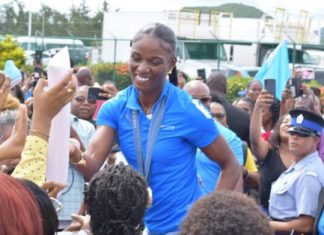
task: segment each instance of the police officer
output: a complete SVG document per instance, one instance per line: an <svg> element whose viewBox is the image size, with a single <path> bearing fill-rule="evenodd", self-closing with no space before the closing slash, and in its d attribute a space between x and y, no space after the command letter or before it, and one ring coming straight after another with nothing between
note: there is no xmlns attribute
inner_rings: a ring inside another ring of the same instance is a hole
<svg viewBox="0 0 324 235"><path fill-rule="evenodd" d="M306 234L312 231L317 208L318 197L321 189L324 185L324 167L316 149L322 129L324 125L324 121L322 117L312 112L298 109L294 109L289 112L291 116L291 124L287 131L289 135L288 147L295 157L295 162L284 172L280 176L272 185L269 203L269 213L272 220L270 223L276 234L297 234L301 233Z"/></svg>

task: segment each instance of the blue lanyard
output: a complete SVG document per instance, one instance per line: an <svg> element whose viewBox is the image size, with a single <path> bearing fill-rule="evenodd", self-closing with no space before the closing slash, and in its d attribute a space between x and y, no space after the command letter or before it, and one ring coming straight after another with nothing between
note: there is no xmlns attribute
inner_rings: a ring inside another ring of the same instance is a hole
<svg viewBox="0 0 324 235"><path fill-rule="evenodd" d="M149 181L151 164L153 149L157 136L159 132L160 128L165 112L166 97L165 95L158 104L156 108L152 114L152 117L149 129L147 142L146 153L146 158L144 158L141 139L139 122L138 115L138 110L132 110L132 118L133 134L135 146L137 161L138 167L140 172L145 178L147 182Z"/></svg>

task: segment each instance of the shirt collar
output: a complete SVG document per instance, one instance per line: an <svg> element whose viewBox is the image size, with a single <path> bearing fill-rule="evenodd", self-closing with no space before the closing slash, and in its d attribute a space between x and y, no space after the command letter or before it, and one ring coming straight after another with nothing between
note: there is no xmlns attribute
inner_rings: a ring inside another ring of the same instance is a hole
<svg viewBox="0 0 324 235"><path fill-rule="evenodd" d="M286 173L290 172L294 170L298 171L299 170L303 169L305 167L310 163L314 161L318 158L319 158L318 151L314 151L314 152L303 158L303 159L289 167L285 172Z"/></svg>
<svg viewBox="0 0 324 235"><path fill-rule="evenodd" d="M133 87L132 85L133 89L131 91L130 95L127 101L126 107L130 109L140 110L141 108L141 107L138 101L138 92L134 85ZM158 99L155 103L153 107L153 110L158 102L159 103L163 96L164 97L166 95L170 85L169 81L166 78L165 81L163 89Z"/></svg>
<svg viewBox="0 0 324 235"><path fill-rule="evenodd" d="M78 121L79 118L76 116L72 114L70 114L71 116L70 120L73 121Z"/></svg>

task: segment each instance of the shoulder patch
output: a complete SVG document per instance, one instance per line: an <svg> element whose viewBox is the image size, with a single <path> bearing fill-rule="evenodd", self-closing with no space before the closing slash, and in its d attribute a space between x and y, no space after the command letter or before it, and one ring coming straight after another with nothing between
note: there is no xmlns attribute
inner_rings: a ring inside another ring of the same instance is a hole
<svg viewBox="0 0 324 235"><path fill-rule="evenodd" d="M305 175L316 177L318 177L318 174L316 172L308 170L308 171L305 172Z"/></svg>

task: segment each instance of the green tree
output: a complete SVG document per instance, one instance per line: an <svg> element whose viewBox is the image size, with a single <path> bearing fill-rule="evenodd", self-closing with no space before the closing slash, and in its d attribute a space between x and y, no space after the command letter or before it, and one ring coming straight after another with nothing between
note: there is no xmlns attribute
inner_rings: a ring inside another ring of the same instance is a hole
<svg viewBox="0 0 324 235"><path fill-rule="evenodd" d="M24 52L22 48L20 48L16 42L12 40L12 36L7 35L5 39L4 40L0 42L0 69L2 70L4 66L5 61L9 60L13 60L18 68L22 68L24 66L25 62Z"/></svg>
<svg viewBox="0 0 324 235"><path fill-rule="evenodd" d="M116 63L115 65L112 63L98 63L100 64L92 65L91 67L91 71L92 69L94 75L95 81L99 83L99 84L103 84L106 80L114 80L113 78L115 77L115 82L119 90L123 89L132 84L131 78L128 71L128 64L124 63Z"/></svg>
<svg viewBox="0 0 324 235"><path fill-rule="evenodd" d="M234 76L227 79L227 86L226 99L231 102L233 102L238 96L238 92L243 90L246 89L247 85L252 79L253 78L246 78L239 76Z"/></svg>
<svg viewBox="0 0 324 235"><path fill-rule="evenodd" d="M43 4L39 12L32 12L32 35L41 37L42 35L46 36L65 37L83 37L100 38L102 34L102 25L104 12L109 10L109 4L105 1L104 1L101 9L91 15L88 7L83 4L71 7L70 12L66 14L64 14ZM10 34L15 36L22 35L27 35L28 31L28 17L29 13L24 4L19 0L14 0L6 4L0 5L0 35ZM87 45L91 45L91 41L85 44Z"/></svg>
<svg viewBox="0 0 324 235"><path fill-rule="evenodd" d="M90 27L90 19L89 14L90 10L89 9L86 5L82 4L79 6L73 6L70 11L69 17L70 21L69 29L72 34L76 36L88 36L89 34L92 30Z"/></svg>
<svg viewBox="0 0 324 235"><path fill-rule="evenodd" d="M0 11L1 11L3 15L1 15L0 28L0 34L6 34L17 35L21 34L25 35L27 34L28 26L28 13L23 9L25 9L25 5L19 1L15 0L11 2L0 6Z"/></svg>

